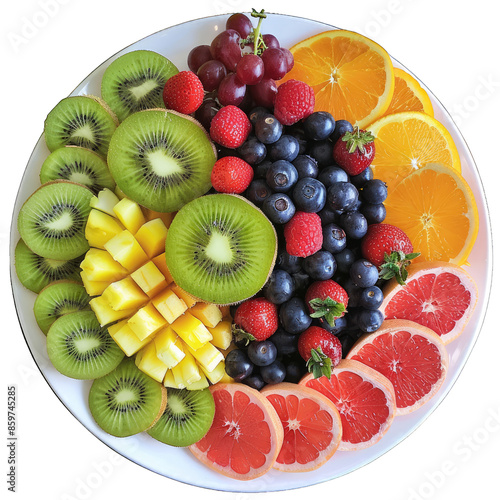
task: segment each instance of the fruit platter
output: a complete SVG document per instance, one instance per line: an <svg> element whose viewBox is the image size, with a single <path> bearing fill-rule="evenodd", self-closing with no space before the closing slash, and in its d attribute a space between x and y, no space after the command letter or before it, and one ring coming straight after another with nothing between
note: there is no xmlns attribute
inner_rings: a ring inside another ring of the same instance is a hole
<svg viewBox="0 0 500 500"><path fill-rule="evenodd" d="M372 39L313 20L255 11L197 19L159 32L134 43L107 60L48 112L42 135L34 149L19 188L11 228L11 280L21 330L40 371L63 404L90 432L121 455L158 474L193 485L227 491L276 491L313 485L359 469L391 449L421 425L451 389L477 340L488 302L491 272L491 235L485 199L477 167L457 127L430 90Z"/></svg>

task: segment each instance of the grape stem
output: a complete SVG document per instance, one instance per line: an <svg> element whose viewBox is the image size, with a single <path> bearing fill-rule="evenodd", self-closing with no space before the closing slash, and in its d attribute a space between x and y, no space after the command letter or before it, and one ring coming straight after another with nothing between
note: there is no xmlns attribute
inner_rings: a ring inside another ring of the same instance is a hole
<svg viewBox="0 0 500 500"><path fill-rule="evenodd" d="M261 32L261 23L267 16L263 8L259 13L253 7L252 11L251 16L259 19L257 26L253 31L254 47L254 54L259 56L259 45L263 49L261 52L267 48L262 37Z"/></svg>

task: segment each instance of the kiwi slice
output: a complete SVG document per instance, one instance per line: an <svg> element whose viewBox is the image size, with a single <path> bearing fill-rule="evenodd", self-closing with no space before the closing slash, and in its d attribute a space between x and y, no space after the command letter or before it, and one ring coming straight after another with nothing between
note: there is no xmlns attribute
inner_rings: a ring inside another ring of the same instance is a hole
<svg viewBox="0 0 500 500"><path fill-rule="evenodd" d="M106 432L117 437L126 437L146 430L154 424L162 414L166 406L167 400L167 392L164 386L138 369L132 358L125 358L115 370L103 377L94 381L91 387L89 395L89 404L90 410L97 424Z"/></svg>
<svg viewBox="0 0 500 500"><path fill-rule="evenodd" d="M102 100L93 96L72 96L63 99L49 112L44 124L45 143L51 152L66 145L73 145L87 148L105 157L107 153L110 139L119 122L114 114Z"/></svg>
<svg viewBox="0 0 500 500"><path fill-rule="evenodd" d="M64 280L58 280L48 285L41 290L34 303L34 313L37 323L44 334L47 334L50 327L60 316L74 312L85 310L90 310L89 302L90 298L83 285L74 281Z"/></svg>
<svg viewBox="0 0 500 500"><path fill-rule="evenodd" d="M242 301L258 292L266 282L273 268L277 251L277 240L274 226L259 209L242 197L226 194L214 194L201 197L187 204L178 212L169 229L166 240L166 257L167 265L176 283L193 296L204 301L219 304L228 304Z"/></svg>
<svg viewBox="0 0 500 500"><path fill-rule="evenodd" d="M73 259L83 254L90 248L85 236L85 228L90 209L90 199L94 196L91 190L79 184L63 180L58 180L44 184L35 191L22 206L18 218L18 229L22 239L33 252L43 257L59 260L66 260Z"/></svg>
<svg viewBox="0 0 500 500"><path fill-rule="evenodd" d="M174 212L193 199L207 192L211 188L210 176L216 157L215 149L206 132L197 121L186 115L170 111L154 109L137 112L125 119L115 132L110 143L108 158L108 166L119 187L125 195L149 209L161 212Z"/></svg>
<svg viewBox="0 0 500 500"><path fill-rule="evenodd" d="M124 54L113 61L104 72L101 84L101 94L103 98L121 121L134 112L147 109L164 107L163 96L163 91L166 81L172 76L178 73L177 67L165 57L155 52L146 50L138 50Z"/></svg>
<svg viewBox="0 0 500 500"><path fill-rule="evenodd" d="M215 405L213 396L208 388L200 390L174 389L167 389L168 396L167 405L164 412L156 424L147 431L155 439L169 445L180 447L184 447L189 446L202 439L211 427L215 412Z"/></svg>
<svg viewBox="0 0 500 500"><path fill-rule="evenodd" d="M47 350L49 358L56 369L64 375L72 378L88 380L102 377L116 368L124 357L124 353L109 334L106 328L101 327L93 311L81 311L64 315L57 319L50 327L47 334Z"/></svg>
<svg viewBox="0 0 500 500"><path fill-rule="evenodd" d="M36 254L29 249L21 238L17 244L15 250L15 265L16 273L22 285L33 292L38 293L45 287L56 280L71 280L81 282L81 274L80 263L82 262L84 255L77 258L65 261L56 260L42 257Z"/></svg>
<svg viewBox="0 0 500 500"><path fill-rule="evenodd" d="M96 195L102 188L107 188L111 190L115 189L115 183L110 173L106 163L99 155L85 148L74 146L67 146L58 149L51 153L46 159L42 165L40 173L40 180L42 184L51 181L62 179L71 181L86 186Z"/></svg>

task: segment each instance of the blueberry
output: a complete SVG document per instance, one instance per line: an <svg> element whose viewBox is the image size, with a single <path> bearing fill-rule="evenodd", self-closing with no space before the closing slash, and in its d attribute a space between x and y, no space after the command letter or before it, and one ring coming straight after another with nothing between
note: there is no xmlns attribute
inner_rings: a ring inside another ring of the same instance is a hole
<svg viewBox="0 0 500 500"><path fill-rule="evenodd" d="M366 259L357 259L352 265L350 269L350 276L353 282L358 286L362 288L370 287L375 285L378 280L378 268L372 263Z"/></svg>
<svg viewBox="0 0 500 500"><path fill-rule="evenodd" d="M255 126L256 122L261 118L265 116L270 114L270 111L266 108L262 106L258 106L253 108L252 108L248 114L248 117L251 123Z"/></svg>
<svg viewBox="0 0 500 500"><path fill-rule="evenodd" d="M271 161L284 160L291 162L298 156L299 152L299 143L297 139L291 135L283 134L279 139L268 146L268 154Z"/></svg>
<svg viewBox="0 0 500 500"><path fill-rule="evenodd" d="M373 179L368 181L363 185L361 193L362 200L366 202L373 204L379 204L384 202L387 197L388 192L386 183L379 179Z"/></svg>
<svg viewBox="0 0 500 500"><path fill-rule="evenodd" d="M267 183L275 192L286 192L294 186L298 179L298 174L296 168L289 161L281 159L274 162L272 164L267 171L266 178Z"/></svg>
<svg viewBox="0 0 500 500"><path fill-rule="evenodd" d="M296 138L299 145L299 150L298 155L302 155L306 153L307 148L308 144L304 131L300 124L296 124L286 128L286 134Z"/></svg>
<svg viewBox="0 0 500 500"><path fill-rule="evenodd" d="M303 154L299 154L292 162L297 170L299 179L306 177L316 178L318 175L318 164L316 160L310 156Z"/></svg>
<svg viewBox="0 0 500 500"><path fill-rule="evenodd" d="M309 144L307 152L309 155L316 159L320 168L331 164L333 156L333 144L329 139L321 141L315 141Z"/></svg>
<svg viewBox="0 0 500 500"><path fill-rule="evenodd" d="M372 286L362 289L359 298L359 305L367 309L378 309L381 305L383 301L384 297L382 290L376 286Z"/></svg>
<svg viewBox="0 0 500 500"><path fill-rule="evenodd" d="M292 274L292 279L293 277L295 287L296 295L303 295L310 284L312 280L308 274L300 270L300 271Z"/></svg>
<svg viewBox="0 0 500 500"><path fill-rule="evenodd" d="M333 223L329 223L323 227L323 248L333 254L336 254L342 251L346 247L347 243L347 238L345 233L343 229L339 226Z"/></svg>
<svg viewBox="0 0 500 500"><path fill-rule="evenodd" d="M368 227L367 220L361 212L357 211L348 211L343 213L340 217L339 224L344 230L348 238L355 239L361 239L366 234Z"/></svg>
<svg viewBox="0 0 500 500"><path fill-rule="evenodd" d="M253 364L261 367L269 365L274 362L277 356L277 351L276 347L272 342L268 340L262 341L254 341L250 342L247 352L248 357Z"/></svg>
<svg viewBox="0 0 500 500"><path fill-rule="evenodd" d="M302 263L302 266L305 272L314 280L326 280L332 278L336 270L337 265L334 256L328 251L324 250L320 250L305 258Z"/></svg>
<svg viewBox="0 0 500 500"><path fill-rule="evenodd" d="M339 337L340 343L341 341L342 351L342 357L344 358L346 357L353 346L356 339L355 339L346 332L345 333L343 332Z"/></svg>
<svg viewBox="0 0 500 500"><path fill-rule="evenodd" d="M290 274L296 273L302 270L301 265L302 258L297 256L293 256L288 253L284 247L278 251L278 254L276 260L275 268L282 269L286 271Z"/></svg>
<svg viewBox="0 0 500 500"><path fill-rule="evenodd" d="M379 329L382 324L384 317L383 313L379 310L362 309L358 312L357 319L357 324L360 330L366 333L371 333Z"/></svg>
<svg viewBox="0 0 500 500"><path fill-rule="evenodd" d="M343 169L336 165L330 165L321 169L317 177L327 188L333 184L337 182L348 182L349 178L347 174Z"/></svg>
<svg viewBox="0 0 500 500"><path fill-rule="evenodd" d="M359 297L362 290L352 279L349 275L343 279L339 283L344 289L347 293L349 298L348 303L349 312L352 310L350 309L359 306Z"/></svg>
<svg viewBox="0 0 500 500"><path fill-rule="evenodd" d="M275 193L267 197L262 204L262 210L267 217L275 224L284 224L290 220L295 213L295 205L288 195L281 193Z"/></svg>
<svg viewBox="0 0 500 500"><path fill-rule="evenodd" d="M310 326L312 319L309 314L305 301L298 297L294 297L281 305L279 309L279 318L284 329L291 334L298 334L304 331Z"/></svg>
<svg viewBox="0 0 500 500"><path fill-rule="evenodd" d="M253 365L245 352L239 349L234 349L228 353L225 360L225 367L226 373L236 381L240 381L247 377L251 374L253 369Z"/></svg>
<svg viewBox="0 0 500 500"><path fill-rule="evenodd" d="M373 170L369 167L368 167L360 173L354 176L350 176L350 182L355 185L358 189L363 187L366 182L372 180L373 178Z"/></svg>
<svg viewBox="0 0 500 500"><path fill-rule="evenodd" d="M306 177L298 180L293 189L292 198L297 209L304 212L316 213L324 208L326 201L326 188L321 182L313 178Z"/></svg>
<svg viewBox="0 0 500 500"><path fill-rule="evenodd" d="M291 334L285 331L283 328L279 327L276 331L268 340L272 342L275 346L277 350L278 356L289 356L298 352L298 335Z"/></svg>
<svg viewBox="0 0 500 500"><path fill-rule="evenodd" d="M267 154L267 150L264 144L258 140L255 136L250 136L236 151L239 157L248 163L253 166L258 164L262 162L265 158Z"/></svg>
<svg viewBox="0 0 500 500"><path fill-rule="evenodd" d="M331 139L334 144L339 138L347 132L351 132L354 130L352 124L346 120L337 120L335 124L335 128L333 134L331 135Z"/></svg>
<svg viewBox="0 0 500 500"><path fill-rule="evenodd" d="M359 209L360 212L364 215L366 219L368 224L374 224L383 222L386 216L386 209L383 203L377 204L366 203L362 203Z"/></svg>
<svg viewBox="0 0 500 500"><path fill-rule="evenodd" d="M307 369L305 363L302 359L293 359L286 363L286 375L284 381L292 383L298 383L303 376L307 373Z"/></svg>
<svg viewBox="0 0 500 500"><path fill-rule="evenodd" d="M267 184L264 179L254 179L250 184L246 191L245 195L248 200L255 204L259 206L272 194L272 190Z"/></svg>
<svg viewBox="0 0 500 500"><path fill-rule="evenodd" d="M251 375L242 380L242 383L246 384L246 385L259 391L263 388L266 384L259 373L252 373Z"/></svg>
<svg viewBox="0 0 500 500"><path fill-rule="evenodd" d="M333 132L335 128L335 121L333 117L330 113L322 111L317 111L308 116L304 121L303 126L306 136L310 139L316 141L327 139Z"/></svg>
<svg viewBox="0 0 500 500"><path fill-rule="evenodd" d="M254 166L254 179L265 179L268 169L271 167L272 163L270 160L265 160L258 164L258 165Z"/></svg>
<svg viewBox="0 0 500 500"><path fill-rule="evenodd" d="M319 211L318 214L321 220L322 226L324 226L331 223L335 223L339 221L340 212L339 212L335 210L330 210L330 209L326 207Z"/></svg>
<svg viewBox="0 0 500 500"><path fill-rule="evenodd" d="M274 115L270 114L262 114L255 122L254 127L254 131L257 138L261 143L266 144L272 144L279 140L282 135L283 127L279 121Z"/></svg>
<svg viewBox="0 0 500 500"><path fill-rule="evenodd" d="M328 187L327 192L327 209L343 211L349 210L358 202L358 191L354 185L348 182L336 182Z"/></svg>
<svg viewBox="0 0 500 500"><path fill-rule="evenodd" d="M294 294L295 288L294 282L292 276L286 271L279 269L274 269L272 272L270 277L263 289L265 297L271 302L275 304L281 304L292 298Z"/></svg>
<svg viewBox="0 0 500 500"><path fill-rule="evenodd" d="M281 361L277 360L269 365L261 367L260 372L262 379L268 384L276 384L281 382L285 379L286 373L286 369L284 364Z"/></svg>
<svg viewBox="0 0 500 500"><path fill-rule="evenodd" d="M345 274L349 273L349 269L352 264L356 259L354 252L349 248L345 248L337 254L335 254L335 258L337 263L337 269L339 273Z"/></svg>
<svg viewBox="0 0 500 500"><path fill-rule="evenodd" d="M335 335L337 335L346 328L347 322L346 315L334 319L334 325L331 325L325 320L319 318L315 318L312 323L312 325L321 327L322 328Z"/></svg>

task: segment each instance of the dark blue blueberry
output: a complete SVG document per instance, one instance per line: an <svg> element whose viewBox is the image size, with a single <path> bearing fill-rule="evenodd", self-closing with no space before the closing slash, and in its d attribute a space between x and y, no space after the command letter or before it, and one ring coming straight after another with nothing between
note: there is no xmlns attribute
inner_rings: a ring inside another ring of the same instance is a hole
<svg viewBox="0 0 500 500"><path fill-rule="evenodd" d="M275 142L267 146L268 153L270 161L285 160L291 162L298 156L299 152L299 144L298 140L294 137L286 134L282 134L280 138Z"/></svg>
<svg viewBox="0 0 500 500"><path fill-rule="evenodd" d="M264 388L266 384L259 373L252 373L251 375L242 380L242 382L246 385L259 391L263 388Z"/></svg>
<svg viewBox="0 0 500 500"><path fill-rule="evenodd" d="M326 189L324 185L316 179L306 177L298 180L293 189L292 196L296 209L305 212L316 213L323 209L326 202Z"/></svg>
<svg viewBox="0 0 500 500"><path fill-rule="evenodd" d="M257 106L257 107L252 108L248 114L248 117L251 123L255 126L256 122L262 117L271 114L269 110L266 108L261 106Z"/></svg>
<svg viewBox="0 0 500 500"><path fill-rule="evenodd" d="M337 269L339 273L344 274L348 274L351 265L356 259L355 254L352 249L346 247L345 249L334 255L337 263Z"/></svg>
<svg viewBox="0 0 500 500"><path fill-rule="evenodd" d="M331 164L333 160L333 143L329 140L324 140L322 141L314 141L310 143L307 152L309 155L316 159L320 168Z"/></svg>
<svg viewBox="0 0 500 500"><path fill-rule="evenodd" d="M350 269L350 276L353 282L358 286L362 288L370 287L375 285L378 280L378 269L373 263L366 259L357 259L352 265Z"/></svg>
<svg viewBox="0 0 500 500"><path fill-rule="evenodd" d="M284 364L280 360L276 360L269 365L261 367L260 372L262 379L268 384L276 384L281 382L285 379L286 373L286 369Z"/></svg>
<svg viewBox="0 0 500 500"><path fill-rule="evenodd" d="M306 363L300 358L290 360L285 364L286 368L286 375L284 381L292 383L298 383L303 376L307 373Z"/></svg>
<svg viewBox="0 0 500 500"><path fill-rule="evenodd" d="M379 329L382 324L384 317L383 313L379 310L361 309L357 315L357 324L360 330L366 333L371 333Z"/></svg>
<svg viewBox="0 0 500 500"><path fill-rule="evenodd" d="M337 267L335 259L329 251L324 250L320 250L307 257L305 257L302 263L303 270L307 273L312 280L323 280L332 279Z"/></svg>
<svg viewBox="0 0 500 500"><path fill-rule="evenodd" d="M264 144L258 140L255 136L251 136L236 150L239 157L248 163L253 166L258 164L262 162L265 158L267 154L267 150Z"/></svg>
<svg viewBox="0 0 500 500"><path fill-rule="evenodd" d="M362 290L359 296L359 305L367 309L378 309L381 305L384 299L384 295L381 289L377 286L370 286Z"/></svg>
<svg viewBox="0 0 500 500"><path fill-rule="evenodd" d="M295 287L296 295L303 295L312 281L308 274L302 271L291 274L294 281Z"/></svg>
<svg viewBox="0 0 500 500"><path fill-rule="evenodd" d="M294 186L298 179L298 174L296 168L289 161L281 159L274 162L272 164L267 171L266 178L267 183L275 192L285 192L289 190Z"/></svg>
<svg viewBox="0 0 500 500"><path fill-rule="evenodd" d="M225 367L226 373L236 381L240 381L247 377L252 373L253 369L253 365L245 352L239 349L234 349L228 353L225 360Z"/></svg>
<svg viewBox="0 0 500 500"><path fill-rule="evenodd" d="M346 315L334 319L334 325L330 325L326 320L318 318L313 319L312 326L318 326L322 328L335 335L337 335L346 328L347 322Z"/></svg>
<svg viewBox="0 0 500 500"><path fill-rule="evenodd" d="M254 125L254 132L258 140L264 144L272 144L277 142L281 138L283 130L283 126L275 116L271 114L264 114L259 117L256 121Z"/></svg>
<svg viewBox="0 0 500 500"><path fill-rule="evenodd" d="M271 187L269 187L264 179L254 179L250 184L246 191L245 196L247 199L256 205L260 206L272 193Z"/></svg>
<svg viewBox="0 0 500 500"><path fill-rule="evenodd" d="M333 184L337 182L348 182L349 178L347 174L343 169L336 165L330 165L321 169L317 177L327 188Z"/></svg>
<svg viewBox="0 0 500 500"><path fill-rule="evenodd" d="M295 207L293 202L289 196L283 193L273 193L262 202L262 210L267 217L275 224L284 224L290 220L295 213Z"/></svg>
<svg viewBox="0 0 500 500"><path fill-rule="evenodd" d="M358 189L362 187L368 181L373 179L373 170L370 168L372 167L368 167L360 173L354 176L350 176L350 182L355 185Z"/></svg>
<svg viewBox="0 0 500 500"><path fill-rule="evenodd" d="M363 186L361 192L361 196L363 200L368 203L375 204L379 204L384 202L387 197L388 192L386 183L379 179L373 179L366 182Z"/></svg>
<svg viewBox="0 0 500 500"><path fill-rule="evenodd" d="M343 213L340 217L339 224L344 230L348 238L355 239L360 239L366 234L368 227L367 220L361 212L357 211L348 211Z"/></svg>
<svg viewBox="0 0 500 500"><path fill-rule="evenodd" d="M281 304L292 298L294 294L295 288L294 282L292 276L286 271L279 269L274 269L266 284L263 289L264 295L269 301L275 304Z"/></svg>
<svg viewBox="0 0 500 500"><path fill-rule="evenodd" d="M316 160L310 156L303 154L299 154L292 163L296 167L298 174L299 179L307 177L316 178L318 175L318 165Z"/></svg>
<svg viewBox="0 0 500 500"><path fill-rule="evenodd" d="M277 356L277 349L275 345L271 341L267 340L261 341L251 341L248 347L247 352L248 357L253 364L260 367L269 365L275 361Z"/></svg>
<svg viewBox="0 0 500 500"><path fill-rule="evenodd" d="M337 120L335 124L335 128L333 133L331 137L331 141L334 143L343 135L347 132L352 132L354 129L351 123L346 120Z"/></svg>
<svg viewBox="0 0 500 500"><path fill-rule="evenodd" d="M347 238L345 233L343 229L339 226L333 223L329 223L323 227L323 248L327 250L332 254L336 254L342 251L346 247L347 243Z"/></svg>
<svg viewBox="0 0 500 500"><path fill-rule="evenodd" d="M258 164L258 165L254 166L254 179L265 179L266 177L267 171L273 163L269 160L265 160Z"/></svg>
<svg viewBox="0 0 500 500"><path fill-rule="evenodd" d="M302 258L297 256L293 256L288 253L285 248L281 248L278 252L275 267L286 271L290 274L296 273L301 271L301 264Z"/></svg>
<svg viewBox="0 0 500 500"><path fill-rule="evenodd" d="M358 202L358 190L354 185L348 182L336 182L327 188L327 209L343 211L349 210Z"/></svg>
<svg viewBox="0 0 500 500"><path fill-rule="evenodd" d="M284 329L291 334L298 334L306 330L310 325L312 321L307 307L305 301L298 297L293 297L293 298L281 305L279 309L279 318Z"/></svg>
<svg viewBox="0 0 500 500"><path fill-rule="evenodd" d="M304 132L309 139L316 141L327 139L333 132L335 128L335 121L333 117L330 113L322 111L317 111L308 116L303 123Z"/></svg>
<svg viewBox="0 0 500 500"><path fill-rule="evenodd" d="M297 139L299 146L299 155L305 154L308 144L304 131L300 124L296 124L290 127L286 127L285 132L287 135L291 135Z"/></svg>
<svg viewBox="0 0 500 500"><path fill-rule="evenodd" d="M342 332L342 333L339 337L342 347L342 357L344 358L346 357L353 346L356 339L355 339L347 333L346 332Z"/></svg>
<svg viewBox="0 0 500 500"><path fill-rule="evenodd" d="M362 203L359 209L360 212L364 215L366 219L368 224L373 224L380 223L384 221L386 216L386 209L383 203L378 204Z"/></svg>
<svg viewBox="0 0 500 500"><path fill-rule="evenodd" d="M279 356L289 356L297 353L298 349L298 335L288 333L280 326L273 335L268 338L275 346Z"/></svg>
<svg viewBox="0 0 500 500"><path fill-rule="evenodd" d="M334 223L338 222L340 216L340 212L334 210L330 210L330 209L326 207L319 211L318 214L321 220L322 225L324 226L330 223Z"/></svg>
<svg viewBox="0 0 500 500"><path fill-rule="evenodd" d="M349 298L348 305L348 309L350 313L352 308L358 307L359 303L359 297L362 289L352 280L350 276L346 276L341 279L339 283L344 289L347 293Z"/></svg>

